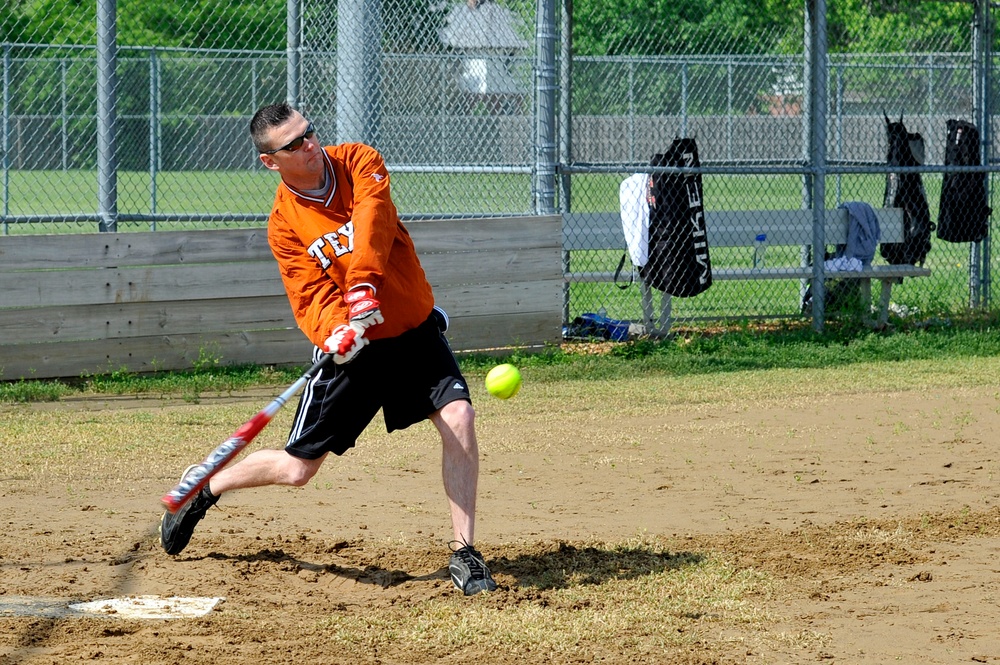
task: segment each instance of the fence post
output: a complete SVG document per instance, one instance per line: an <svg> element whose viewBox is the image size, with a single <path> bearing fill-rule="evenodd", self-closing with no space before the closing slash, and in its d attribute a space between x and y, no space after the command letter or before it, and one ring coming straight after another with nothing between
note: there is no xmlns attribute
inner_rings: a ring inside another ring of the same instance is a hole
<svg viewBox="0 0 1000 665"><path fill-rule="evenodd" d="M286 87L287 103L298 110L300 99L301 67L301 7L300 0L287 0L286 39L287 78Z"/></svg>
<svg viewBox="0 0 1000 665"><path fill-rule="evenodd" d="M688 137L688 74L688 64L686 61L681 64L681 74L682 78L681 85L681 137Z"/></svg>
<svg viewBox="0 0 1000 665"><path fill-rule="evenodd" d="M10 53L11 43L3 43L3 109L1 146L3 153L2 159L3 177L3 236L9 233L8 224L10 195L9 191L10 165L10 105L11 101L10 80L11 58Z"/></svg>
<svg viewBox="0 0 1000 665"><path fill-rule="evenodd" d="M992 38L990 4L987 0L976 0L974 12L972 48L973 48L973 117L980 130L980 150L982 164L989 164L991 151L990 112L990 65L992 58L990 42ZM983 241L970 243L969 250L969 308L988 307L989 281L989 255L990 235L987 227L987 236ZM989 200L990 176L986 176L987 200Z"/></svg>
<svg viewBox="0 0 1000 665"><path fill-rule="evenodd" d="M116 0L97 0L97 133L98 155L97 163L99 218L99 230L103 232L117 232L117 168L116 145L116 89L117 85L116 66L117 39L116 34Z"/></svg>
<svg viewBox="0 0 1000 665"><path fill-rule="evenodd" d="M835 103L836 111L835 115L836 149L836 161L842 164L844 159L843 150L843 98L844 94L843 81L843 64L841 61L836 68L836 80ZM838 205L842 202L842 176L839 172L836 176L836 193L835 200Z"/></svg>
<svg viewBox="0 0 1000 665"><path fill-rule="evenodd" d="M556 45L556 29L555 0L538 0L536 22L535 87L535 116L536 120L535 145L534 207L536 214L551 214L555 212L556 140L555 132L556 112L556 69L555 65Z"/></svg>
<svg viewBox="0 0 1000 665"><path fill-rule="evenodd" d="M637 159L636 154L636 119L635 90L635 61L629 58L628 65L628 103L627 107L628 121L628 131L629 161L634 163Z"/></svg>
<svg viewBox="0 0 1000 665"><path fill-rule="evenodd" d="M984 2L985 25L983 42L985 46L985 51L983 61L983 95L981 133L981 159L983 164L988 165L992 163L992 144L993 146L991 101L993 98L993 90L991 72L991 66L993 62L992 45L995 35L994 24L992 16L992 3ZM981 242L982 254L981 299L980 304L982 308L987 309L991 306L991 240L988 224L987 229L987 237ZM990 200L991 174L986 174L986 199Z"/></svg>
<svg viewBox="0 0 1000 665"><path fill-rule="evenodd" d="M157 182L159 162L159 67L155 47L151 47L149 58L149 132L148 141L149 145L150 213L153 217L150 226L150 230L155 231L156 227L155 215L157 211Z"/></svg>
<svg viewBox="0 0 1000 665"><path fill-rule="evenodd" d="M337 55L336 110L337 142L359 141L377 145L378 141L381 103L379 96L379 88L381 51L380 0L340 0L337 4Z"/></svg>
<svg viewBox="0 0 1000 665"><path fill-rule="evenodd" d="M825 288L823 263L825 251L825 211L826 137L828 69L825 0L808 0L806 4L808 19L809 48L807 54L810 76L810 85L807 91L810 99L809 120L809 166L812 173L813 248L812 295L813 328L818 332L822 331L824 323Z"/></svg>
<svg viewBox="0 0 1000 665"><path fill-rule="evenodd" d="M69 120L68 105L67 60L64 58L60 58L59 62L60 78L60 159L61 167L64 172L68 170L69 166L68 161L68 124Z"/></svg>
<svg viewBox="0 0 1000 665"><path fill-rule="evenodd" d="M728 56L726 64L727 92L726 102L727 106L726 115L726 152L728 160L733 160L733 134L734 130L733 107L733 69L732 56Z"/></svg>
<svg viewBox="0 0 1000 665"><path fill-rule="evenodd" d="M813 74L811 70L812 37L811 24L811 7L808 0L805 5L803 44L804 51L802 72L803 82L802 90L801 127L801 160L803 164L810 164L811 132L811 126L809 120L813 101L810 94ZM813 181L813 174L807 170L801 176L801 209L812 209ZM800 249L800 266L807 267L813 265L813 256L812 245L802 245ZM812 279L801 279L799 285L799 302L805 302L805 298L811 287ZM794 64L789 60L790 67Z"/></svg>
<svg viewBox="0 0 1000 665"><path fill-rule="evenodd" d="M559 118L559 165L569 165L572 161L572 30L573 0L562 0L560 55L560 76L561 88ZM559 209L565 214L572 211L571 188L571 173L562 173L560 178ZM563 322L569 323L570 318L570 286L563 282ZM564 249L562 253L563 270L567 273L570 269L570 252Z"/></svg>

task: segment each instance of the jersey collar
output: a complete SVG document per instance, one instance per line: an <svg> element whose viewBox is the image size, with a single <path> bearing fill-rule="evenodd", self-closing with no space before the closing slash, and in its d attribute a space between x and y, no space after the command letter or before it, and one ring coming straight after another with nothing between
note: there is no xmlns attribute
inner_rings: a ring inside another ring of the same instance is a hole
<svg viewBox="0 0 1000 665"><path fill-rule="evenodd" d="M325 168L328 180L331 184L329 190L324 197L320 197L308 194L283 182L287 189L299 198L320 203L329 208L337 189L337 181L334 170L332 160L325 148L323 148L323 155L325 162Z"/></svg>

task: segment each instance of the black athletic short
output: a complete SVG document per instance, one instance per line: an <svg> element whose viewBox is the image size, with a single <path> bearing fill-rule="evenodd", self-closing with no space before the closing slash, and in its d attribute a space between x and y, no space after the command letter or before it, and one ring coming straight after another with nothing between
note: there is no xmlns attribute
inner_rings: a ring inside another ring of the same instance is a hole
<svg viewBox="0 0 1000 665"><path fill-rule="evenodd" d="M329 365L308 382L301 396L285 450L291 455L305 459L316 459L329 452L340 455L355 445L356 440L381 408L387 432L402 429L426 419L429 415L455 400L471 401L469 389L442 331L442 318L435 312L423 324L397 337L371 341L351 362L341 365ZM317 361L321 352L318 348L314 353Z"/></svg>

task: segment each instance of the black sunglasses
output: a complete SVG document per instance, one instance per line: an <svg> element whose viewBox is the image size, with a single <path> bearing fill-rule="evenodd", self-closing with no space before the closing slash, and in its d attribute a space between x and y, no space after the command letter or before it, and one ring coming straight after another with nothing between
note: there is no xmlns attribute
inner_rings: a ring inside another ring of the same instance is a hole
<svg viewBox="0 0 1000 665"><path fill-rule="evenodd" d="M290 152L294 152L301 148L305 140L313 138L315 134L315 130L312 122L309 123L304 134L294 139L285 145L275 149L263 152L268 155L274 154L280 151L286 150Z"/></svg>

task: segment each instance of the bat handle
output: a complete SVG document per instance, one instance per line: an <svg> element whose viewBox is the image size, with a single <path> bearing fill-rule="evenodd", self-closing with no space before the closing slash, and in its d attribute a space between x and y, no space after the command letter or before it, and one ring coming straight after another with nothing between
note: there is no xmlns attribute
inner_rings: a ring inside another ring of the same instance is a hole
<svg viewBox="0 0 1000 665"><path fill-rule="evenodd" d="M333 361L333 353L324 353L303 375L307 380L313 377L317 373L331 362Z"/></svg>
<svg viewBox="0 0 1000 665"><path fill-rule="evenodd" d="M267 406L264 410L269 416L273 416L295 393L321 370L333 360L333 354L325 354L307 370L291 385L280 395Z"/></svg>

